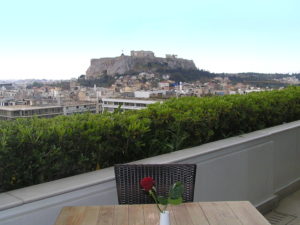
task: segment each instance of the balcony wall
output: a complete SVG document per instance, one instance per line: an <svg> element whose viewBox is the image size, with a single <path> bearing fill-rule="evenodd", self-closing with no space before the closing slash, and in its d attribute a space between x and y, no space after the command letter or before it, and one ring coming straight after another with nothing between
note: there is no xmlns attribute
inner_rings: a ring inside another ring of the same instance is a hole
<svg viewBox="0 0 300 225"><path fill-rule="evenodd" d="M251 201L255 206L260 207L270 205L278 200L280 194L285 194L300 186L300 121L294 122L242 135L171 153L138 161L133 163L197 163L197 169L195 196L195 201L245 200ZM13 225L17 224L28 225L52 225L63 206L78 205L94 205L117 204L117 198L113 167L101 170L29 187L0 194L0 225Z"/></svg>

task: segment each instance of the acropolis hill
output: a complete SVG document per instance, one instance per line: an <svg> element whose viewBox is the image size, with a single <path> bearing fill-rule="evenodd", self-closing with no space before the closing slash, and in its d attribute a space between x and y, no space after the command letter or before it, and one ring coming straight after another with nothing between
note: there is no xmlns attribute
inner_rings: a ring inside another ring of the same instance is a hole
<svg viewBox="0 0 300 225"><path fill-rule="evenodd" d="M152 51L131 51L131 55L127 56L123 54L119 57L109 58L91 59L91 64L86 73L87 79L93 79L103 75L107 75L112 76L118 74L134 73L145 72L155 72L161 69L176 69L195 70L197 69L193 61L193 60L182 59L177 57L176 55L166 55L166 58L156 57Z"/></svg>

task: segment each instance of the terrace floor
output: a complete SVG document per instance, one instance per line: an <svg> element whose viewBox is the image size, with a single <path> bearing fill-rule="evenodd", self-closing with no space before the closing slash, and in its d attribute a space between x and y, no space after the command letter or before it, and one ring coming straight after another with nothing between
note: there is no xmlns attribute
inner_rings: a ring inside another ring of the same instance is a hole
<svg viewBox="0 0 300 225"><path fill-rule="evenodd" d="M298 190L280 201L278 207L269 213L264 216L269 220L269 222L273 225L300 225L300 190Z"/></svg>

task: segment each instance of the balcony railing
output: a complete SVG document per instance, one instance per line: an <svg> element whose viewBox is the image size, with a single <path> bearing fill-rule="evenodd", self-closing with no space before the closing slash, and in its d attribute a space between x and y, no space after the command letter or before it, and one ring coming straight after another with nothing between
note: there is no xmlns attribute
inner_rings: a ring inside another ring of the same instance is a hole
<svg viewBox="0 0 300 225"><path fill-rule="evenodd" d="M197 163L197 170L195 192L195 201L244 200L249 200L262 211L272 208L280 197L297 189L300 185L300 120L278 126L230 138L175 152L138 161L133 163ZM0 225L7 225L19 224L28 225L53 224L62 206L79 205L94 205L117 204L117 198L113 167L75 176L0 194Z"/></svg>

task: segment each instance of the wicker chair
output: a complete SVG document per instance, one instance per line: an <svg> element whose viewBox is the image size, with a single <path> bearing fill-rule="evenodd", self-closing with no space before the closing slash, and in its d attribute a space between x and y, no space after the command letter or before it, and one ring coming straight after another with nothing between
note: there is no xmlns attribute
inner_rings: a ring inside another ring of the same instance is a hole
<svg viewBox="0 0 300 225"><path fill-rule="evenodd" d="M117 189L119 204L143 204L154 203L153 199L143 190L140 185L140 181L142 178L150 176L155 180L155 186L157 190L157 194L163 196L167 195L172 184L178 181L182 182L184 186L183 201L186 202L193 202L196 170L196 164L119 164L115 166L115 174Z"/></svg>

